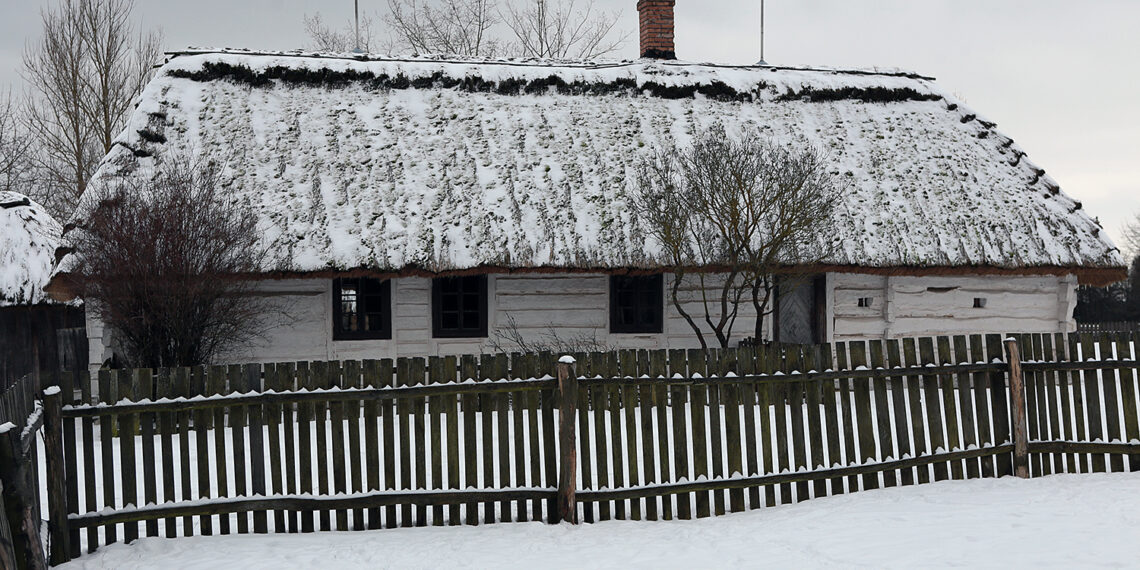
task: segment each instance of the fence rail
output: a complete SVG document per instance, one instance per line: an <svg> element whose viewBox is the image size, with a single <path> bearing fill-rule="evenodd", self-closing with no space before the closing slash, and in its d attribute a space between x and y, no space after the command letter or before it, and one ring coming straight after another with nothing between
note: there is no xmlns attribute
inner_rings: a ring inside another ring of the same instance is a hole
<svg viewBox="0 0 1140 570"><path fill-rule="evenodd" d="M1122 321L1118 322L1078 323L1078 332L1085 333L1112 332L1140 332L1140 321L1134 322Z"/></svg>
<svg viewBox="0 0 1140 570"><path fill-rule="evenodd" d="M723 351L634 351L576 355L576 373L559 377L554 354L211 367L165 371L100 371L96 386L72 390L67 376L59 396L48 396L49 465L58 475L52 497L53 560L63 560L112 542L149 536L342 530L536 520L679 519L703 517L882 487L1013 474L1020 466L1031 477L1053 473L1140 470L1136 335L1016 335L1023 361L1012 367L1001 335L967 336L842 343L810 347L752 347ZM1024 410L1024 437L1015 435L1019 410ZM1018 368L1021 391L1009 391Z"/></svg>

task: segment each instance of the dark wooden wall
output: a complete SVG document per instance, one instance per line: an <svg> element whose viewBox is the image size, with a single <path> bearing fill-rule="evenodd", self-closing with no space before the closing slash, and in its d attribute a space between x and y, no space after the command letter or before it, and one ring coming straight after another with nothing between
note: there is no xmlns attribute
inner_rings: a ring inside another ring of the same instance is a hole
<svg viewBox="0 0 1140 570"><path fill-rule="evenodd" d="M84 311L81 307L57 306L25 306L0 308L0 388L5 387L17 379L36 370L37 360L39 371L73 370L87 367L88 348L85 329Z"/></svg>

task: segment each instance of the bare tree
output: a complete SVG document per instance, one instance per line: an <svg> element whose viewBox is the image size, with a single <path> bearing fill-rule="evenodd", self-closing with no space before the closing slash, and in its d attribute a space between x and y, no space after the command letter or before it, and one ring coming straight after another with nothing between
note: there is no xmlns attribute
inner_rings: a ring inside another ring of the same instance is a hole
<svg viewBox="0 0 1140 570"><path fill-rule="evenodd" d="M492 29L499 21L495 0L440 0L438 7L419 0L388 0L388 12L383 19L394 34L398 49L408 49L416 53L441 53L454 55L478 57L493 57L499 54L502 43L491 34Z"/></svg>
<svg viewBox="0 0 1140 570"><path fill-rule="evenodd" d="M581 332L568 335L560 331L554 323L549 323L541 333L528 333L520 328L513 315L507 314L507 325L496 331L490 342L491 349L495 352L504 353L510 352L533 353L545 352L560 353L591 352L609 352L615 350L617 346L598 338L597 331L600 327L592 327L589 332Z"/></svg>
<svg viewBox="0 0 1140 570"><path fill-rule="evenodd" d="M623 45L629 35L617 31L618 14L597 10L592 0L520 0L522 1L507 3L503 18L517 40L511 51L522 57L592 59L612 53Z"/></svg>
<svg viewBox="0 0 1140 570"><path fill-rule="evenodd" d="M215 356L242 348L272 326L283 309L253 293L254 281L241 277L261 271L266 252L260 245L255 216L249 207L228 197L220 183L220 167L215 163L169 158L152 177L133 175L95 190L84 198L82 221L69 235L78 261L70 277L75 290L110 328L129 365L139 367L189 366L209 362Z"/></svg>
<svg viewBox="0 0 1140 570"><path fill-rule="evenodd" d="M303 20L306 32L311 42L311 48L317 51L342 53L352 51L357 48L357 28L355 22L350 22L340 29L334 28L325 22L319 11L312 16L304 15ZM371 18L363 15L360 19L359 28L359 48L365 52L371 52L373 47L373 23Z"/></svg>
<svg viewBox="0 0 1140 570"><path fill-rule="evenodd" d="M132 101L152 75L154 64L161 62L161 35L157 31L136 35L130 20L133 4L132 0L60 0L59 5L42 11L43 35L39 41L28 45L23 55L24 75L31 89L26 116L26 125L37 146L35 156L40 179L36 182L52 195L47 201L60 215L74 206L99 162L110 149L114 138L124 126Z"/></svg>
<svg viewBox="0 0 1140 570"><path fill-rule="evenodd" d="M1122 232L1124 240L1122 247L1126 256L1140 256L1140 212L1138 212L1132 220L1124 224L1122 228Z"/></svg>
<svg viewBox="0 0 1140 570"><path fill-rule="evenodd" d="M30 182L32 177L31 166L30 140L17 116L19 109L8 92L0 102L0 191L9 191L29 195L33 188Z"/></svg>
<svg viewBox="0 0 1140 570"><path fill-rule="evenodd" d="M673 270L672 303L695 332L703 348L709 348L700 319L722 348L729 346L741 304L750 301L757 316L754 326L755 339L763 338L763 318L770 313L777 275L796 278L797 269L817 264L831 252L830 243L825 237L841 187L826 167L825 156L812 146L786 146L752 136L736 139L727 135L721 126L715 126L698 134L688 149L667 148L640 164L633 208L649 234L661 247ZM694 284L701 311L695 316L686 311L681 293L685 284Z"/></svg>

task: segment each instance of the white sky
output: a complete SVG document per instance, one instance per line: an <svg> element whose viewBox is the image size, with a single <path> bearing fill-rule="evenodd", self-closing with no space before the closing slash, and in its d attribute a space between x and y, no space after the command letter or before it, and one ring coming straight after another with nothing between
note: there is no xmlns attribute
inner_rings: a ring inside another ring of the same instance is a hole
<svg viewBox="0 0 1140 570"><path fill-rule="evenodd" d="M1089 214L1099 217L1111 236L1118 238L1121 225L1140 209L1140 35L1135 29L1140 19L1140 0L767 0L767 62L774 64L813 64L840 67L901 67L939 78L940 85L958 95L1028 151L1030 159L1051 174L1068 194L1083 201ZM332 23L351 17L352 0L136 0L136 13L145 26L162 26L168 50L194 46L288 49L305 45L302 15L319 11ZM676 11L677 54L683 60L748 64L758 60L759 0L678 0ZM0 0L0 88L22 89L19 68L23 47L39 33L39 8L49 0ZM631 33L621 57L636 57L636 0L597 0L597 6L621 11L621 26ZM379 15L386 0L360 0L362 12Z"/></svg>

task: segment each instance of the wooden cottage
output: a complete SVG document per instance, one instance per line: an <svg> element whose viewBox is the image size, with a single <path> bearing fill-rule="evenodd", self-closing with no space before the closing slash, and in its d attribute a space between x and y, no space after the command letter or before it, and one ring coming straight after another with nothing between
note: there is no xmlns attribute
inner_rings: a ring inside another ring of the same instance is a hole
<svg viewBox="0 0 1140 570"><path fill-rule="evenodd" d="M43 290L50 278L55 252L60 242L62 227L42 206L23 195L14 192L0 191L0 391L7 387L8 383L32 372L65 369L72 370L86 365L86 336L83 332L85 325L83 309L75 304L63 304L50 299Z"/></svg>
<svg viewBox="0 0 1140 570"><path fill-rule="evenodd" d="M752 132L777 140L803 140L827 151L834 173L851 182L833 220L834 253L810 284L781 297L766 336L782 341L807 342L960 333L1072 331L1077 283L1105 283L1124 277L1123 259L1099 225L1007 136L928 77L906 72L696 64L654 58L616 62L567 62L216 51L174 53L144 92L131 120L91 183L149 171L166 155L205 152L226 158L228 194L259 211L262 238L274 257L258 278L264 294L290 299L294 319L237 360L349 359L485 352L512 332L528 337L589 338L606 347L659 348L698 347L694 334L662 292L670 283L660 245L651 241L629 207L637 162L669 140L685 143L701 128L720 122L732 134ZM673 52L671 33L642 34L643 54L668 58ZM87 324L93 347L110 347L98 322ZM753 316L743 306L737 337L749 336Z"/></svg>

